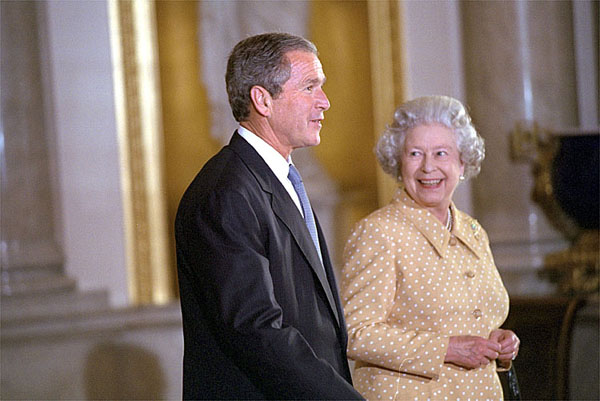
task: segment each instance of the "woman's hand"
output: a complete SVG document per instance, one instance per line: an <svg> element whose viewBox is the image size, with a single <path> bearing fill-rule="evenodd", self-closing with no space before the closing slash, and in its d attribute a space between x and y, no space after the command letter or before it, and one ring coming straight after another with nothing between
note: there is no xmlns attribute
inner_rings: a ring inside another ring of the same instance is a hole
<svg viewBox="0 0 600 401"><path fill-rule="evenodd" d="M500 345L500 350L498 358L499 366L506 368L510 367L511 361L515 359L518 354L520 341L514 332L510 330L500 329L496 329L490 335L489 340L496 342Z"/></svg>
<svg viewBox="0 0 600 401"><path fill-rule="evenodd" d="M450 339L444 362L451 363L469 369L477 368L488 364L499 357L501 350L501 345L499 341L476 336L452 336Z"/></svg>

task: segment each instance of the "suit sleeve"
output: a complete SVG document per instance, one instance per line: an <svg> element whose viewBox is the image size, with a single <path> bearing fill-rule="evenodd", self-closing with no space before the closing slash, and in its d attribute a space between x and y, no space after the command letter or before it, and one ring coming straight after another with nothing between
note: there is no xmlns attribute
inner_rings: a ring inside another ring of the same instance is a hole
<svg viewBox="0 0 600 401"><path fill-rule="evenodd" d="M255 206L256 199L250 199L244 191L230 192L212 192L188 217L184 223L186 232L182 255L195 285L195 291L201 291L209 307L211 323L219 336L218 340L228 355L268 398L333 399L361 399L360 395L325 360L319 359L298 330L283 323L282 311L275 297L270 269L277 266L270 266L266 248L269 240L261 209Z"/></svg>
<svg viewBox="0 0 600 401"><path fill-rule="evenodd" d="M388 239L384 229L375 222L364 220L358 223L345 248L342 281L342 294L349 337L348 354L350 358L399 372L435 379L439 377L450 338L436 332L419 330L404 326L400 320L389 319L395 302L397 288L402 285L396 265L394 244Z"/></svg>

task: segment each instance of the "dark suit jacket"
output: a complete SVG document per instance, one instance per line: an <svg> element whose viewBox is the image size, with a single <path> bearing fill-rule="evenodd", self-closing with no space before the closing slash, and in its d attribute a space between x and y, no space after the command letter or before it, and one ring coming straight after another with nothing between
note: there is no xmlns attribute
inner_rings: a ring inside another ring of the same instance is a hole
<svg viewBox="0 0 600 401"><path fill-rule="evenodd" d="M334 276L322 232L318 227L324 265L327 275L323 274L318 255L302 217L289 195L259 154L235 132L231 142L207 163L187 189L180 203L175 224L178 272L183 320L184 338L183 398L190 399L357 399L361 396L353 389L346 357L347 334Z"/></svg>

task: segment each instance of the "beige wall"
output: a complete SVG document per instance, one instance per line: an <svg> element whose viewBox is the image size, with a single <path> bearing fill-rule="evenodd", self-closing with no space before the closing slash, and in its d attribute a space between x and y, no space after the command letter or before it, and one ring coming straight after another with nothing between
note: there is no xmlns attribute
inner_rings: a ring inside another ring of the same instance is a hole
<svg viewBox="0 0 600 401"><path fill-rule="evenodd" d="M325 89L331 103L331 108L327 111L322 134L322 143L314 149L314 153L330 175L339 184L342 191L365 191L375 206L376 188L375 158L372 150L374 145L371 85L370 75L369 40L367 6L365 1L350 2L318 1L312 3L311 28L311 38L319 48L319 55L328 78Z"/></svg>
<svg viewBox="0 0 600 401"><path fill-rule="evenodd" d="M174 231L174 220L180 198L188 185L207 160L218 151L221 147L210 134L210 125L208 103L205 90L200 79L200 65L197 36L197 6L195 2L183 1L179 2L156 2L157 32L160 66L165 156L165 175L167 196L170 260L170 269L175 270ZM177 283L171 283L176 289Z"/></svg>
<svg viewBox="0 0 600 401"><path fill-rule="evenodd" d="M368 10L366 1L347 2L331 1L312 1L310 36L318 48L325 72L328 78L325 89L331 103L331 108L326 114L321 144L312 149L318 160L329 175L336 183L340 192L335 229L335 241L328 246L335 247L336 255L341 255L346 240L354 223L372 211L377 207L377 163L373 152L376 136L373 127L370 52L369 41Z"/></svg>

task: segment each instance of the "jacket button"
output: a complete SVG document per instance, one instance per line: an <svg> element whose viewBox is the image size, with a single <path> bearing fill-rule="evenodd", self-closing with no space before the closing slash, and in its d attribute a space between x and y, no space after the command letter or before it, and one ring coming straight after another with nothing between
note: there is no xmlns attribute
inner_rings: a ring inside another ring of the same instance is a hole
<svg viewBox="0 0 600 401"><path fill-rule="evenodd" d="M454 246L458 243L457 242L456 238L452 236L449 241L449 245Z"/></svg>
<svg viewBox="0 0 600 401"><path fill-rule="evenodd" d="M478 321L482 316L482 311L479 309L475 309L476 310L473 310L472 314Z"/></svg>
<svg viewBox="0 0 600 401"><path fill-rule="evenodd" d="M465 277L468 278L473 278L475 277L475 273L472 271L468 271L464 273Z"/></svg>

